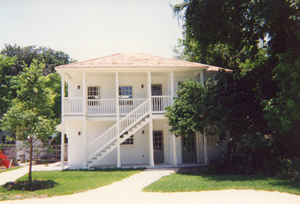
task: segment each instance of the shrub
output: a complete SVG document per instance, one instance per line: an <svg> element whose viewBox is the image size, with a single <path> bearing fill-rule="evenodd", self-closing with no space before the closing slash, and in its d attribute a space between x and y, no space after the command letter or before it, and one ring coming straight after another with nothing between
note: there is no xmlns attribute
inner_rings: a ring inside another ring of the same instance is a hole
<svg viewBox="0 0 300 204"><path fill-rule="evenodd" d="M300 159L298 158L288 159L282 158L284 159L280 159L280 161L279 165L280 171L278 172L278 176L282 177L281 178L293 180L300 180Z"/></svg>

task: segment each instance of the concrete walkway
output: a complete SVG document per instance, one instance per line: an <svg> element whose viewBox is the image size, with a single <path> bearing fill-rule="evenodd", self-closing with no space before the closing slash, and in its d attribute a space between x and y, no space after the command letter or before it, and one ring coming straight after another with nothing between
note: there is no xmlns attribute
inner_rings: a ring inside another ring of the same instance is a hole
<svg viewBox="0 0 300 204"><path fill-rule="evenodd" d="M230 204L234 203L243 204L277 204L300 203L300 196L293 195L285 193L248 190L233 190L211 191L180 193L147 193L140 191L146 186L159 179L163 176L167 176L174 172L174 169L149 169L121 181L113 183L113 184L88 191L71 195L46 198L39 198L1 202L1 204L6 204L10 203L19 204L53 204L51 203L60 204L83 204L81 203L90 204L102 203L105 204L155 204L159 203L166 204L186 204L184 203L192 204L197 203L206 204L217 204L226 203ZM5 176L1 174L8 174L9 172L0 174L0 177ZM49 169L57 167L49 167ZM43 170L41 166L39 170ZM15 170L15 172L20 170Z"/></svg>
<svg viewBox="0 0 300 204"><path fill-rule="evenodd" d="M28 163L20 165L24 168L21 168L16 170L10 171L3 173L0 174L0 185L4 185L7 182L12 182L21 177L27 173L28 173L29 168ZM48 166L42 164L40 165L33 165L32 170L35 171L47 171L56 170L60 170L60 162L56 162L58 163L53 163L48 165ZM66 167L67 168L68 168L67 164Z"/></svg>

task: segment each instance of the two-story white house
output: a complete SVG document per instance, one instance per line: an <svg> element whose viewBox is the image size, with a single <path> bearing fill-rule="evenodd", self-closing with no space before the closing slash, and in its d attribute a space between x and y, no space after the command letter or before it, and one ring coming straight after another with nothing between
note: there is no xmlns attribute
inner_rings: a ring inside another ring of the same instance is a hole
<svg viewBox="0 0 300 204"><path fill-rule="evenodd" d="M207 164L209 160L213 160L220 156L220 147L216 146L216 137L207 138L199 133L187 139L183 137L176 137L169 132L169 127L164 116L165 108L172 105L179 84L188 79L194 79L203 83L221 68L203 64L178 60L138 53L128 53L126 54L117 54L81 62L58 66L56 70L62 78L62 121L61 126L62 144L66 133L68 140L68 165L72 167L88 167L115 166L120 167L124 165L129 166L134 165L154 167L159 164L171 165L192 164ZM67 93L64 92L67 85ZM64 152L64 144L61 151Z"/></svg>

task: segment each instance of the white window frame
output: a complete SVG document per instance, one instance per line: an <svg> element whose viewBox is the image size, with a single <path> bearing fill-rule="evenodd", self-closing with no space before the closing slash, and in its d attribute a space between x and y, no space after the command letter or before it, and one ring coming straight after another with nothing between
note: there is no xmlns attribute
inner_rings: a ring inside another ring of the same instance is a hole
<svg viewBox="0 0 300 204"><path fill-rule="evenodd" d="M91 99L100 99L101 97L101 87L99 86L88 86L87 89L87 98L88 100ZM88 101L88 105L88 106L92 106L100 104L99 103L99 101ZM96 89L94 90L88 90L91 88Z"/></svg>
<svg viewBox="0 0 300 204"><path fill-rule="evenodd" d="M130 137L123 142L122 141L121 146L134 146L134 135L131 135Z"/></svg>
<svg viewBox="0 0 300 204"><path fill-rule="evenodd" d="M131 85L120 85L119 87L119 99L133 99L133 86ZM126 95L126 91L130 91L130 90L125 90L125 94L123 95L121 95L121 91L123 90L120 90L121 87L129 87L127 88L131 87L131 91L131 95L127 94ZM133 101L131 100L126 101L128 102L124 102L124 101L119 103L119 105L133 105Z"/></svg>

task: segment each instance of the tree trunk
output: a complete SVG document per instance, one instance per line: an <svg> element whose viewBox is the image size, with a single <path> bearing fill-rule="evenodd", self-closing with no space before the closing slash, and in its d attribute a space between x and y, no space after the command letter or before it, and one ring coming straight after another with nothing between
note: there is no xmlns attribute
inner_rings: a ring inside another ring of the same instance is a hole
<svg viewBox="0 0 300 204"><path fill-rule="evenodd" d="M32 182L32 159L33 147L32 138L30 134L29 136L30 150L29 166L29 174L28 178L29 182Z"/></svg>

